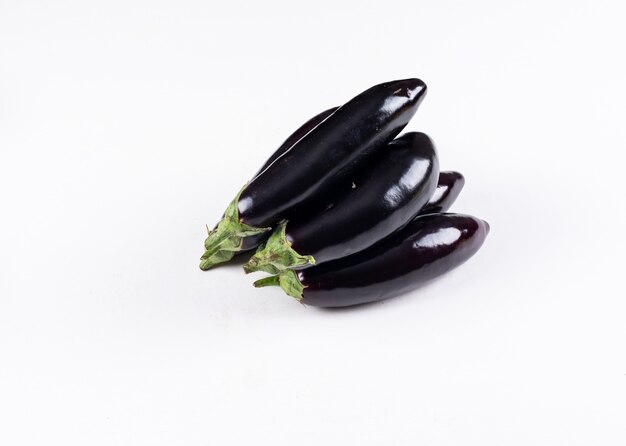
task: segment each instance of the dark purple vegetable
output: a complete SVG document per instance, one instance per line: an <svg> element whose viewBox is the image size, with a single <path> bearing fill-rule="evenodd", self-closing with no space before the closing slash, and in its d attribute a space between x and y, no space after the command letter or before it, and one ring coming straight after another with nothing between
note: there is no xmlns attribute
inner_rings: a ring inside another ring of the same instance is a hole
<svg viewBox="0 0 626 446"><path fill-rule="evenodd" d="M310 119L302 125L288 137L268 159L252 178L253 178L263 171L294 144L320 123L337 110L340 107L333 107L318 114ZM257 247L270 235L267 233L247 237L242 240L241 252L248 251ZM213 230L215 231L217 224Z"/></svg>
<svg viewBox="0 0 626 446"><path fill-rule="evenodd" d="M419 215L423 215L433 213L441 213L447 211L458 197L465 183L465 179L461 173L453 171L440 172L437 187L433 195L425 206L420 211Z"/></svg>
<svg viewBox="0 0 626 446"><path fill-rule="evenodd" d="M283 219L288 217L293 209L305 207L307 203L318 203L342 182L350 178L363 162L388 144L404 127L414 115L426 92L426 86L420 79L406 79L377 85L358 95L337 110L279 157L240 191L228 207L223 218L209 235L205 243L205 251L199 268L206 270L218 263L230 260L234 254L242 249L242 240L247 237L264 233Z"/></svg>
<svg viewBox="0 0 626 446"><path fill-rule="evenodd" d="M265 169L303 137L338 109L340 107L333 107L318 114L305 123L290 135L270 157L266 161L262 167L256 173L253 178L265 170Z"/></svg>
<svg viewBox="0 0 626 446"><path fill-rule="evenodd" d="M322 307L343 307L382 300L409 291L430 280L458 266L474 255L482 245L489 231L489 226L486 222L467 215L455 214L429 214L416 219L400 230L368 249L354 255L299 271L289 270L278 275L265 278L253 283L256 287L278 285L289 295L306 304Z"/></svg>
<svg viewBox="0 0 626 446"><path fill-rule="evenodd" d="M416 218L422 215L433 213L440 213L448 211L460 193L465 183L465 179L461 173L453 171L440 172L437 187L427 204L422 208ZM262 235L247 237L242 242L242 254L256 248L268 238L268 234L260 234ZM321 209L316 209L303 212L299 214L302 218L307 218L313 215Z"/></svg>
<svg viewBox="0 0 626 446"><path fill-rule="evenodd" d="M326 110L315 116L305 123L286 139L257 172L253 178L260 174L262 172L293 145L338 109L340 107L333 107L333 108ZM258 247L261 243L267 239L269 235L269 231L265 233L254 235L243 238L241 248L241 252L249 251Z"/></svg>
<svg viewBox="0 0 626 446"><path fill-rule="evenodd" d="M372 158L368 165L349 178L353 188L335 197L326 210L317 215L304 218L296 217L280 224L263 247L244 266L245 272L262 271L276 274L288 269L299 269L347 256L367 248L411 221L434 193L439 175L439 165L434 145L427 135L415 132L406 134L390 143L385 151Z"/></svg>

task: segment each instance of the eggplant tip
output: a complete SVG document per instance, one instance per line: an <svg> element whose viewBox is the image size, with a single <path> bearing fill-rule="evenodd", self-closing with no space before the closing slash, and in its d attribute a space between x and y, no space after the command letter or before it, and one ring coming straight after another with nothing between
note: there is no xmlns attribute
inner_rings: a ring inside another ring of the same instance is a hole
<svg viewBox="0 0 626 446"><path fill-rule="evenodd" d="M463 185L465 184L465 178L463 174L457 171L452 171L453 174L456 178L458 182Z"/></svg>
<svg viewBox="0 0 626 446"><path fill-rule="evenodd" d="M411 78L398 82L400 85L400 91L405 88L405 92L401 93L405 95L411 99L417 99L417 100L426 94L427 90L427 85L421 80L417 78Z"/></svg>

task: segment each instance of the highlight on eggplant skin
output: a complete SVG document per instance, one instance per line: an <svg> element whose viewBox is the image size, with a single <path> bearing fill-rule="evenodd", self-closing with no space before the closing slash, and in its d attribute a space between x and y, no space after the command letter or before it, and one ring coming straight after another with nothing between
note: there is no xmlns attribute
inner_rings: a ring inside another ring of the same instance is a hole
<svg viewBox="0 0 626 446"><path fill-rule="evenodd" d="M261 271L277 274L287 269L301 269L350 255L363 250L410 222L434 194L439 178L439 163L434 144L426 134L418 132L409 132L389 143L385 151L372 159L368 166L357 173L352 179L353 188L348 188L345 194L334 197L329 208L317 215L294 219L280 225L270 237L266 244L254 254L244 268L246 272Z"/></svg>
<svg viewBox="0 0 626 446"><path fill-rule="evenodd" d="M444 171L439 173L439 177L436 189L427 203L414 218L416 218L422 215L433 213L440 213L447 212L458 197L463 188L465 183L465 179L463 175L456 171ZM239 254L248 254L262 243L267 240L270 234L266 233L258 236L245 237L242 242L242 248ZM320 207L322 208L311 207L307 210L299 213L299 218L307 218L322 211L325 206ZM328 112L336 109L330 109L310 120L310 122ZM344 191L340 191L337 195L341 195Z"/></svg>
<svg viewBox="0 0 626 446"><path fill-rule="evenodd" d="M336 111L340 107L333 107L316 115L310 119L293 132L279 147L265 162L253 177L254 178L262 172L278 158L303 137Z"/></svg>
<svg viewBox="0 0 626 446"><path fill-rule="evenodd" d="M238 205L239 216L242 222L253 227L271 226L288 216L289 209L298 204L328 193L342 180L350 177L359 166L359 162L377 152L395 138L414 115L426 92L426 86L420 79L406 79L376 85L363 92L342 106L295 144L244 188L241 194Z"/></svg>
<svg viewBox="0 0 626 446"><path fill-rule="evenodd" d="M338 109L340 107L333 107L314 116L304 123L289 136L285 140L265 162L261 168L251 177L254 178L262 172L293 145ZM269 231L265 233L254 235L243 238L240 253L246 253L258 247L263 241L267 239L269 235ZM215 231L217 224L212 230Z"/></svg>
<svg viewBox="0 0 626 446"><path fill-rule="evenodd" d="M421 80L413 78L383 83L370 88L347 102L306 134L240 190L228 206L216 228L208 234L204 244L205 251L201 258L200 268L205 271L220 263L227 262L241 249L245 238L269 232L280 221L291 216L289 212L320 200L359 169L362 162L384 147L399 134L416 112L426 94L427 87Z"/></svg>
<svg viewBox="0 0 626 446"><path fill-rule="evenodd" d="M428 214L415 219L401 230L382 240L370 248L354 255L299 271L289 271L254 282L255 287L278 285L287 293L304 304L321 307L345 307L383 300L410 291L464 263L480 249L489 231L489 225L484 221L468 215L458 214Z"/></svg>
<svg viewBox="0 0 626 446"><path fill-rule="evenodd" d="M465 178L461 173L454 171L445 171L440 173L437 187L434 193L426 205L421 210L419 214L420 215L435 213L442 213L448 211L459 195L465 184Z"/></svg>
<svg viewBox="0 0 626 446"><path fill-rule="evenodd" d="M254 178L262 172L278 158L309 132L335 112L340 107L332 107L311 118L290 135L266 161L253 177ZM264 233L250 236L243 238L241 242L241 254L255 249L269 237L270 231Z"/></svg>
<svg viewBox="0 0 626 446"><path fill-rule="evenodd" d="M444 171L439 173L439 177L436 189L427 203L414 218L427 214L447 212L457 199L465 184L465 179L463 175L456 171ZM257 241L252 237L248 237L242 241L242 250L239 254L246 254L250 255L250 251L254 249L267 239L267 235L263 234ZM317 213L319 209L314 209L310 212L303 212L302 217L306 218Z"/></svg>

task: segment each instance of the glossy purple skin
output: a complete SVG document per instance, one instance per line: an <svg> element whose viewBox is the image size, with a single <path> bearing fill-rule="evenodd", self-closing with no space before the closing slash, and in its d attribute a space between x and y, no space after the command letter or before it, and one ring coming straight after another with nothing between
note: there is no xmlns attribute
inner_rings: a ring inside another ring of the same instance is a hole
<svg viewBox="0 0 626 446"><path fill-rule="evenodd" d="M344 307L382 300L413 290L425 282L441 275L463 263L475 254L482 245L489 231L489 227L486 222L470 216L458 214L429 214L416 219L400 230L367 250L348 257L296 272L304 287L302 303L309 305L323 307Z"/></svg>
<svg viewBox="0 0 626 446"><path fill-rule="evenodd" d="M253 180L240 195L238 206L240 220L246 224L257 227L271 227L288 215L290 210L298 206L302 208L309 202L313 203L328 195L341 181L351 177L361 163L387 145L404 127L414 115L426 92L426 86L420 79L406 79L377 85L360 94L342 106L295 144Z"/></svg>
<svg viewBox="0 0 626 446"><path fill-rule="evenodd" d="M306 122L289 136L279 147L266 161L253 177L253 178L262 172L278 158L289 149L297 142L314 128L322 122L338 109L340 107L333 107L318 114Z"/></svg>
<svg viewBox="0 0 626 446"><path fill-rule="evenodd" d="M427 204L423 207L415 218L428 214L447 212L458 197L465 183L465 179L461 173L453 171L440 172L437 187ZM246 246L246 250L250 250L255 248L267 238L265 234L255 239L255 237L249 237L243 240L243 246Z"/></svg>
<svg viewBox="0 0 626 446"><path fill-rule="evenodd" d="M439 213L446 212L456 200L464 186L465 180L461 173L453 171L440 172L437 188L434 193L426 205L421 210L419 215L423 215L433 213Z"/></svg>
<svg viewBox="0 0 626 446"><path fill-rule="evenodd" d="M354 188L334 197L328 209L314 216L289 220L286 226L286 236L293 249L301 255L312 255L318 265L325 262L347 256L363 250L402 227L415 217L435 191L439 175L439 165L434 144L425 133L413 132L404 135L389 143L385 152L372 159L368 165L349 179Z"/></svg>
<svg viewBox="0 0 626 446"><path fill-rule="evenodd" d="M270 157L253 177L254 178L262 172L293 145L338 109L340 107L333 107L333 108L326 110L315 116L306 122L289 136ZM257 247L270 236L268 233L247 237L243 239L240 253L246 252Z"/></svg>

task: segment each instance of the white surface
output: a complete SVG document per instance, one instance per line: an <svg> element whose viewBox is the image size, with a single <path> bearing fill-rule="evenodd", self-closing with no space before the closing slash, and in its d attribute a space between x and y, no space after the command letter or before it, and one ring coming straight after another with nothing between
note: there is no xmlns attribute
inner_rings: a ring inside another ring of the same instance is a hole
<svg viewBox="0 0 626 446"><path fill-rule="evenodd" d="M624 212L625 86L623 9L618 1L444 2L284 2L241 2L17 1L0 0L0 445L217 445L248 444L625 445L626 436L626 294L624 290ZM204 273L197 268L207 223L213 225L232 196L289 132L320 110L342 102L375 83L417 75L429 84L429 94L408 130L426 130L438 144L442 167L463 171L468 182L454 209L488 219L493 230L482 250L464 266L415 294L349 311L326 311L300 306L276 289L254 290L238 265Z"/></svg>

